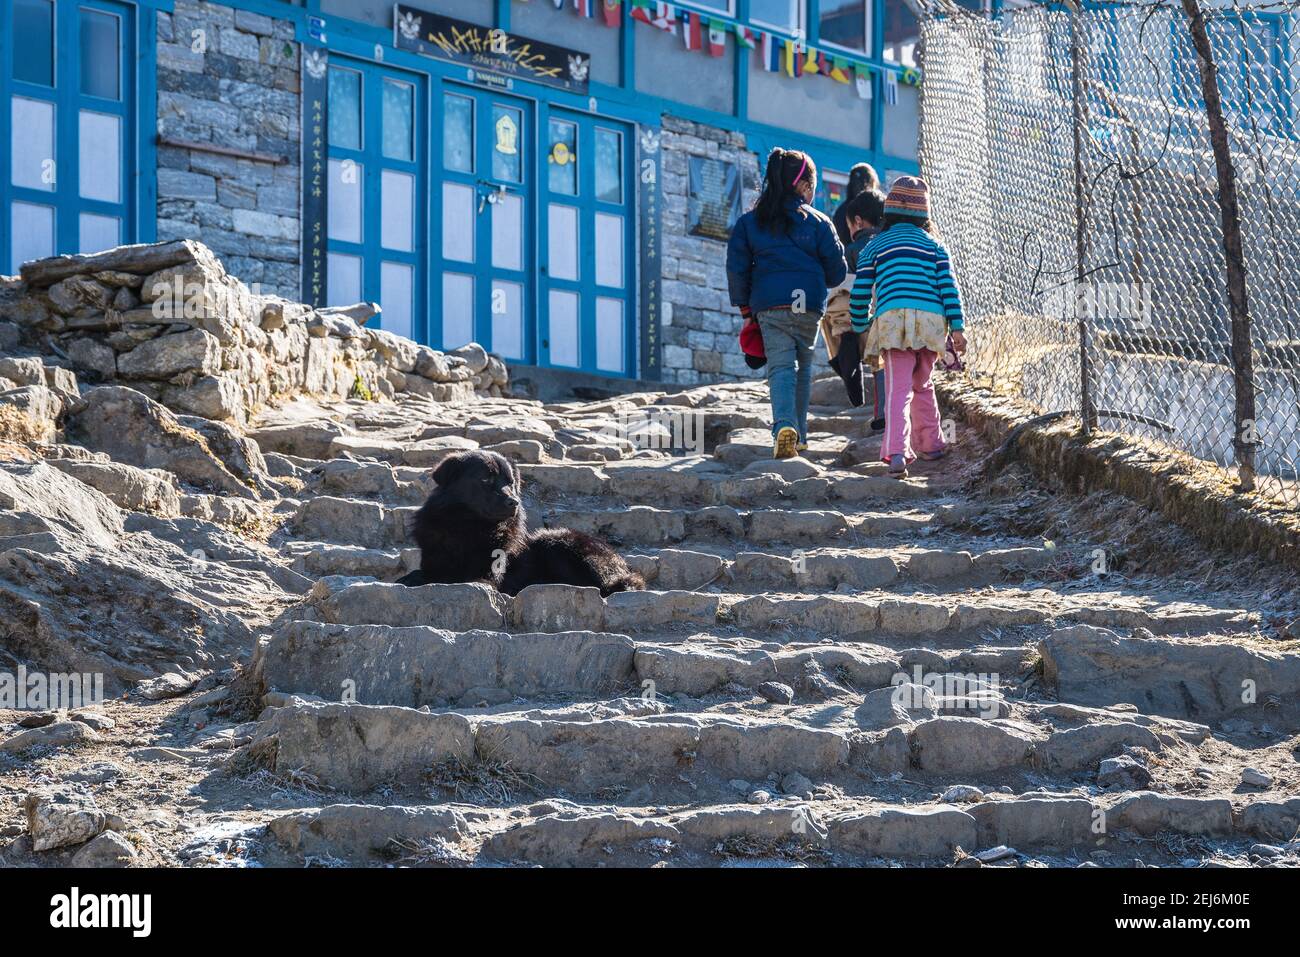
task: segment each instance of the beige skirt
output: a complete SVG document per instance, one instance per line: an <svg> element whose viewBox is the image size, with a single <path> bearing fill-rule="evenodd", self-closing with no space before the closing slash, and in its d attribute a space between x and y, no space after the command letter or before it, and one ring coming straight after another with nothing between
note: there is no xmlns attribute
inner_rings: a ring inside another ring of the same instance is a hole
<svg viewBox="0 0 1300 957"><path fill-rule="evenodd" d="M944 315L913 308L898 308L884 311L876 316L867 330L864 351L867 355L875 356L892 349L928 350L941 354L945 351L947 335L947 323Z"/></svg>

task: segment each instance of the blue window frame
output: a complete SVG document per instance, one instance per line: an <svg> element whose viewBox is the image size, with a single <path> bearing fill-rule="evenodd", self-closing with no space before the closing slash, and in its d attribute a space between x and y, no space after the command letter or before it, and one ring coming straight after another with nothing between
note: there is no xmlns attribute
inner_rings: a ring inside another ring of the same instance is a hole
<svg viewBox="0 0 1300 957"><path fill-rule="evenodd" d="M382 308L379 327L418 340L426 340L427 297L424 279L426 258L425 115L425 82L422 76L336 56L331 57L328 76L329 120L328 125L327 300L330 305L346 305L361 301L377 301Z"/></svg>
<svg viewBox="0 0 1300 957"><path fill-rule="evenodd" d="M1241 16L1229 11L1218 11L1206 24L1216 57L1220 96L1225 112L1244 129L1252 118L1263 134L1295 137L1295 119L1290 106L1293 82L1291 63L1293 52L1287 50L1286 16L1250 11ZM1173 99L1178 106L1200 112L1204 110L1200 77L1193 48L1181 21L1175 19L1173 25Z"/></svg>
<svg viewBox="0 0 1300 957"><path fill-rule="evenodd" d="M541 161L541 216L544 224L538 233L542 264L539 303L540 364L612 376L634 376L636 315L634 248L636 221L632 202L636 191L631 179L633 142L630 125L552 106L547 109Z"/></svg>
<svg viewBox="0 0 1300 957"><path fill-rule="evenodd" d="M0 78L0 217L0 270L14 273L22 262L54 254L96 251L136 239L137 231L133 212L136 157L134 66L135 7L109 0L11 0L2 15L6 21L0 31L0 63L8 64Z"/></svg>

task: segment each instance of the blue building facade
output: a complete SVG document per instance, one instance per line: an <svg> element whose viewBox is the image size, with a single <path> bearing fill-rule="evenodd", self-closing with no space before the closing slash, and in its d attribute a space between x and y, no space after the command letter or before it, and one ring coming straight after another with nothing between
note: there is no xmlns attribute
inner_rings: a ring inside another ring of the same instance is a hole
<svg viewBox="0 0 1300 957"><path fill-rule="evenodd" d="M916 21L898 0L692 0L671 4L626 0L301 0L0 0L0 273L41 256L172 238L201 239L250 285L321 305L377 301L381 326L442 349L476 340L513 363L606 376L691 384L748 375L734 343L736 317L727 300L722 263L727 219L754 198L765 153L778 145L809 150L822 170L822 204L832 208L854 162L871 162L885 178L917 169Z"/></svg>

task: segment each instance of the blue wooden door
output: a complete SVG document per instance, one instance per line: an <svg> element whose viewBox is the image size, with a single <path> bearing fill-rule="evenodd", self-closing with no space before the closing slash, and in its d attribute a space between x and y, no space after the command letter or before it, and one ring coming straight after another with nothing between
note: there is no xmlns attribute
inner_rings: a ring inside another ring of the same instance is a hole
<svg viewBox="0 0 1300 957"><path fill-rule="evenodd" d="M0 260L0 271L17 273L20 263L58 253L94 252L134 240L138 225L133 219L133 183L136 167L134 117L134 6L102 0L7 0L0 8L0 93Z"/></svg>
<svg viewBox="0 0 1300 957"><path fill-rule="evenodd" d="M426 340L427 305L423 264L426 256L425 107L424 79L418 75L335 56L329 66L328 156L327 300L330 305L348 305L361 301L377 301L382 308L379 327L418 340Z"/></svg>
<svg viewBox="0 0 1300 957"><path fill-rule="evenodd" d="M536 354L535 293L533 286L533 183L536 147L533 102L505 94L445 82L436 113L435 163L442 184L434 199L434 217L441 231L433 266L441 292L436 309L432 344L450 350L474 340L509 361L533 362Z"/></svg>
<svg viewBox="0 0 1300 957"><path fill-rule="evenodd" d="M635 365L634 229L631 127L614 121L553 108L547 111L542 164L542 263L539 295L540 327L540 362L544 365L615 376L632 376Z"/></svg>

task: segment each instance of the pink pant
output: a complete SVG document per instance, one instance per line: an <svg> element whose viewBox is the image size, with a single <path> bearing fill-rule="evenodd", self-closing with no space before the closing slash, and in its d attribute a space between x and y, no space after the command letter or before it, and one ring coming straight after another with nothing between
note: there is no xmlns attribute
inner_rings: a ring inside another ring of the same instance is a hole
<svg viewBox="0 0 1300 957"><path fill-rule="evenodd" d="M881 451L882 460L888 463L892 455L902 454L908 464L916 458L915 450L928 453L940 451L944 447L938 406L932 381L932 369L938 357L935 352L928 350L886 350L882 355L885 375L886 422Z"/></svg>

